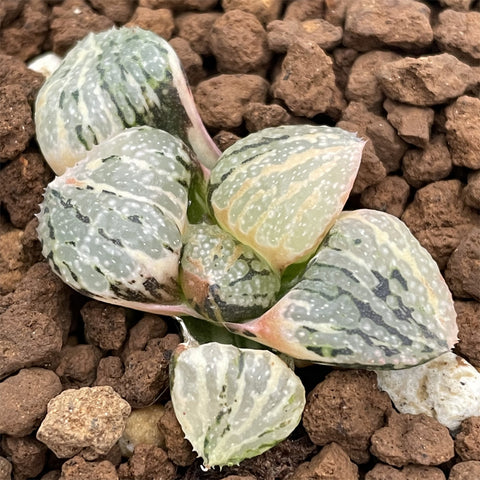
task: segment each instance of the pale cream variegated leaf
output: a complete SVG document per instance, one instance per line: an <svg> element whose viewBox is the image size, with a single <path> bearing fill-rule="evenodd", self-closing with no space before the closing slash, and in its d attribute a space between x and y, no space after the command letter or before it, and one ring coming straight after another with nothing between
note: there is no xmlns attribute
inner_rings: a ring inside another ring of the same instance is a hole
<svg viewBox="0 0 480 480"><path fill-rule="evenodd" d="M219 224L244 244L249 246L266 259L275 270L283 271L288 265L307 259L317 248L326 232L342 209L348 197L359 167L364 142L354 134L334 127L300 125L266 128L238 141L224 152L211 173L209 195L213 211Z"/></svg>
<svg viewBox="0 0 480 480"><path fill-rule="evenodd" d="M456 341L456 316L451 296L436 263L401 221L389 214L372 210L358 210L342 213L324 240L319 250L309 263L299 282L267 312L256 320L243 324L227 324L234 332L254 336L255 340L296 358L346 366L396 369L420 364L450 350Z"/></svg>
<svg viewBox="0 0 480 480"><path fill-rule="evenodd" d="M283 361L271 352L264 350L245 349L213 342L194 347L181 346L172 359L171 372L171 397L175 412L185 435L204 462L205 467L233 465L243 460L260 454L287 437L299 423L305 403L305 392L301 381Z"/></svg>

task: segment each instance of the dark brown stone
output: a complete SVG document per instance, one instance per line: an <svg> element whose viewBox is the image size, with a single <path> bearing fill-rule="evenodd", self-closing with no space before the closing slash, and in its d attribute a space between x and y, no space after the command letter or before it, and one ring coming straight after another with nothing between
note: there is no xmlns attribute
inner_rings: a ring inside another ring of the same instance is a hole
<svg viewBox="0 0 480 480"><path fill-rule="evenodd" d="M259 20L253 14L238 10L232 10L227 12L215 21L210 32L210 44L211 50L217 61L217 67L220 73L260 73L264 72L271 56L267 41L267 34Z"/></svg>
<svg viewBox="0 0 480 480"><path fill-rule="evenodd" d="M371 439L371 451L380 461L396 466L404 466L409 464L430 465L439 465L454 457L454 443L447 428L431 417L424 414L413 415L409 414L399 414L392 411L389 417L387 425L374 433Z"/></svg>
<svg viewBox="0 0 480 480"><path fill-rule="evenodd" d="M374 432L384 425L386 413L392 408L390 400L387 394L378 390L376 376L373 372L354 370L338 370L329 374L324 381L318 384L308 395L303 417L303 424L312 442L318 445L324 445L335 442L343 448L352 460L358 463L366 463L369 459L369 452L370 438Z"/></svg>
<svg viewBox="0 0 480 480"><path fill-rule="evenodd" d="M464 204L462 197L463 184L458 180L454 179L434 182L418 190L412 203L407 206L401 218L420 242L429 252L439 265L440 269L444 269L451 254L472 227L480 225L480 218L477 212Z"/></svg>
<svg viewBox="0 0 480 480"><path fill-rule="evenodd" d="M276 75L272 87L274 97L283 101L294 115L303 116L310 118L322 113L338 118L339 113L345 106L345 102L341 93L336 84L332 60L316 43L309 41L295 43L289 47L286 55L282 63L280 72ZM311 69L311 65L316 65L315 69Z"/></svg>
<svg viewBox="0 0 480 480"><path fill-rule="evenodd" d="M417 51L429 46L433 39L433 33L430 23L430 9L423 3L412 0L354 0L348 6L346 11L344 45L363 51L387 47L400 48L409 51Z"/></svg>

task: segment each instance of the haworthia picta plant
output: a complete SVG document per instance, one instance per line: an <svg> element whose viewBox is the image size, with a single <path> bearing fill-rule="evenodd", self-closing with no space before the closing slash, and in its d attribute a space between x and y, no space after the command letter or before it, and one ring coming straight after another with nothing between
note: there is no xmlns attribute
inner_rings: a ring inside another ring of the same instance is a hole
<svg viewBox="0 0 480 480"><path fill-rule="evenodd" d="M214 214L220 226L261 255L278 271L284 270L288 265L307 259L317 248L321 240L345 204L359 167L364 142L354 134L335 127L301 125L293 125L264 129L238 141L224 152L211 173L209 188L209 196Z"/></svg>
<svg viewBox="0 0 480 480"><path fill-rule="evenodd" d="M36 100L35 117L37 139L43 154L51 167L58 174L85 156L86 151L123 130L135 126L147 125L164 130L180 138L191 147L206 166L213 167L220 153L206 131L196 110L193 98L177 55L166 41L152 32L140 29L124 27L86 36L67 55L59 67L47 80L40 90Z"/></svg>
<svg viewBox="0 0 480 480"><path fill-rule="evenodd" d="M228 324L234 331L252 336L256 340L295 358L348 366L397 369L423 363L449 350L456 341L456 317L450 293L435 262L402 222L389 214L372 210L358 210L342 213L322 243L317 254L312 258L299 282L267 312L257 319L245 324Z"/></svg>
<svg viewBox="0 0 480 480"><path fill-rule="evenodd" d="M95 298L128 306L153 303L168 305L179 301L178 267L182 245L182 235L186 227L189 187L192 171L199 167L193 153L180 140L165 132L148 127L137 127L127 130L93 148L84 159L48 185L41 208L38 231L43 247L43 253L55 271L72 287Z"/></svg>
<svg viewBox="0 0 480 480"><path fill-rule="evenodd" d="M258 317L274 303L280 287L280 277L274 273L266 261L258 256L251 248L240 243L236 239L216 225L199 224L190 226L184 238L184 245L181 261L181 287L186 298L203 317L219 323L226 321L235 322Z"/></svg>
<svg viewBox="0 0 480 480"><path fill-rule="evenodd" d="M354 134L337 128L307 125L282 126L251 134L226 150L217 164L219 152L203 128L179 62L169 44L149 31L124 28L87 36L69 54L40 90L36 104L37 138L44 155L56 173L66 172L47 187L40 212L38 232L49 264L70 286L96 299L146 311L188 318L181 322L188 342L177 349L171 364L171 394L176 414L188 439L207 466L230 465L259 454L289 435L299 422L306 397L300 380L277 355L261 348L260 343L293 357L322 363L372 368L400 368L422 363L450 349L457 337L452 299L434 261L399 220L384 213L364 210L340 214L358 171L364 142ZM231 330L219 335L220 324ZM193 347L194 338L203 345Z"/></svg>
<svg viewBox="0 0 480 480"><path fill-rule="evenodd" d="M185 435L204 462L204 467L234 465L246 458L258 455L287 437L299 423L305 403L305 392L301 381L279 357L266 350L243 349L213 342L194 347L182 346L172 359L171 372L171 397L175 412Z"/></svg>

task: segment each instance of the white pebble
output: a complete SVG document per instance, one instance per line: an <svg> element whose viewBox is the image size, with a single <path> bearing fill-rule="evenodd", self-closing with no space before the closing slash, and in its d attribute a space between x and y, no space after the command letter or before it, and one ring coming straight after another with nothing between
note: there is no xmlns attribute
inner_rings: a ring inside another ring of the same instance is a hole
<svg viewBox="0 0 480 480"><path fill-rule="evenodd" d="M387 392L396 407L401 413L418 414L422 413L432 416L455 433L463 420L472 416L480 416L480 373L467 361L451 352L448 352L422 365L403 370L377 371L378 388Z"/></svg>

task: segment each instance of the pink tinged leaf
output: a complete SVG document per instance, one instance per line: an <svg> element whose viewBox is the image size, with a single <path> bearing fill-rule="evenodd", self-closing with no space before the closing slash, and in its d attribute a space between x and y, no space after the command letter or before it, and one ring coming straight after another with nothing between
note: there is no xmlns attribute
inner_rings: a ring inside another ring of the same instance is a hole
<svg viewBox="0 0 480 480"><path fill-rule="evenodd" d="M237 333L253 336L255 340L297 358L323 363L375 368L403 368L426 362L451 349L457 340L456 316L451 296L436 263L401 221L386 213L370 210L358 210L343 213L329 232L316 255L309 263L299 283L272 308L259 318L243 325L226 324Z"/></svg>

